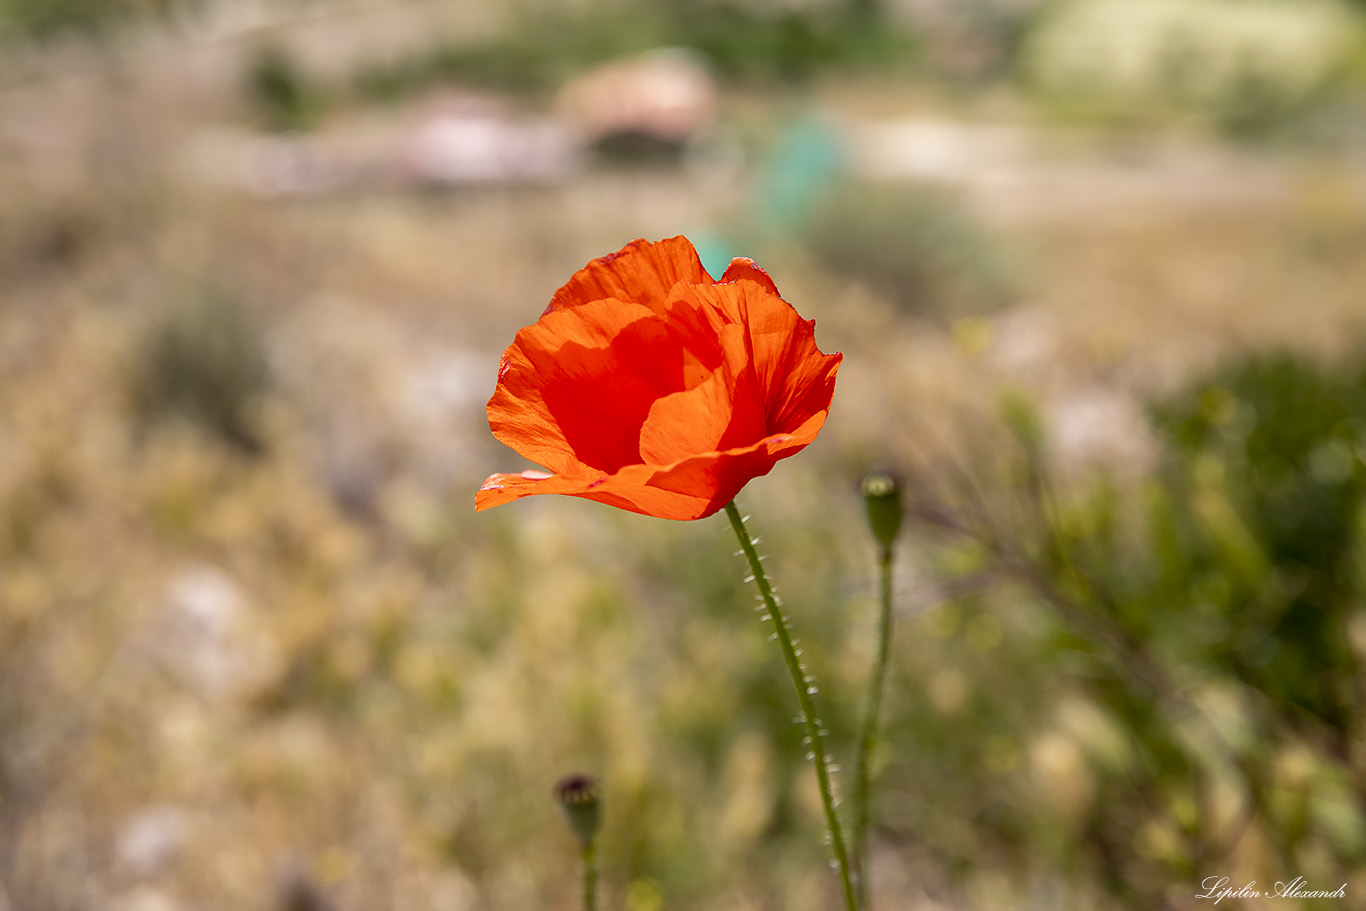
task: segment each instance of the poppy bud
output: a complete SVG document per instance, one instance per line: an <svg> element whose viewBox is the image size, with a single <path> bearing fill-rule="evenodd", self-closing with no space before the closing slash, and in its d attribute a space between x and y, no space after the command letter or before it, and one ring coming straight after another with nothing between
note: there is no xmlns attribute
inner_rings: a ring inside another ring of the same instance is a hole
<svg viewBox="0 0 1366 911"><path fill-rule="evenodd" d="M576 774L565 777L558 783L556 791L569 825L582 841L586 843L592 841L599 827L601 819L601 807L598 784L595 779L585 775Z"/></svg>
<svg viewBox="0 0 1366 911"><path fill-rule="evenodd" d="M865 476L860 487L864 498L869 526L876 540L885 548L891 548L900 530L902 519L901 485L896 477L886 472L876 472Z"/></svg>

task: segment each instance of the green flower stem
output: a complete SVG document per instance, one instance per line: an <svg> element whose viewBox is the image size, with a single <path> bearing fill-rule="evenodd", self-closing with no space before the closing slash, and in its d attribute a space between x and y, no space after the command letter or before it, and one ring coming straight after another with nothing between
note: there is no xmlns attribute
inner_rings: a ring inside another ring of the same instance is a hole
<svg viewBox="0 0 1366 911"><path fill-rule="evenodd" d="M582 887L583 907L584 911L596 911L596 871L595 844L592 839L587 839L582 842L583 851L582 858Z"/></svg>
<svg viewBox="0 0 1366 911"><path fill-rule="evenodd" d="M870 908L867 883L867 833L869 820L870 766L878 735L878 722L889 659L892 624L891 620L893 551L891 547L883 547L881 555L879 581L880 612L877 659L869 683L865 713L857 757L854 800L855 804L855 820L853 838L854 866L860 907L866 911Z"/></svg>
<svg viewBox="0 0 1366 911"><path fill-rule="evenodd" d="M725 506L725 511L752 571L753 576L771 620L798 697L810 751L809 756L814 762L832 847L840 874L847 911L858 911L852 882L849 863L832 789L829 760L825 749L823 732L813 697L816 690L813 679L806 674L778 599L772 589L753 541L733 500Z"/></svg>

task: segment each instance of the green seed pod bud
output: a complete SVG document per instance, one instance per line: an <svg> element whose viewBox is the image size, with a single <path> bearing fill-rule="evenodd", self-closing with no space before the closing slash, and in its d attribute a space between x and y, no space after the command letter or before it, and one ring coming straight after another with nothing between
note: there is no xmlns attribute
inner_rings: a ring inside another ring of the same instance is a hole
<svg viewBox="0 0 1366 911"><path fill-rule="evenodd" d="M601 820L601 806L598 783L589 776L576 774L565 777L557 785L556 792L570 826L583 842L591 842L598 830Z"/></svg>
<svg viewBox="0 0 1366 911"><path fill-rule="evenodd" d="M886 549L890 549L899 533L902 522L901 484L894 475L884 472L873 472L863 479L861 489L865 502L869 526L875 539Z"/></svg>

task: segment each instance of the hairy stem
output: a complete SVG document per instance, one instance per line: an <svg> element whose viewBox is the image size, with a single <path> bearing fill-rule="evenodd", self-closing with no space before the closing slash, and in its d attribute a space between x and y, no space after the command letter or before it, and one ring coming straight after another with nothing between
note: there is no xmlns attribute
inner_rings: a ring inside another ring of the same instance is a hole
<svg viewBox="0 0 1366 911"><path fill-rule="evenodd" d="M814 763L832 847L839 872L847 911L857 911L858 907L853 887L848 857L833 793L828 756L824 744L824 736L814 700L815 687L813 679L806 674L778 599L772 589L753 541L733 500L725 506L725 511L751 569L753 577L774 627L776 636L796 690L810 750L808 756Z"/></svg>

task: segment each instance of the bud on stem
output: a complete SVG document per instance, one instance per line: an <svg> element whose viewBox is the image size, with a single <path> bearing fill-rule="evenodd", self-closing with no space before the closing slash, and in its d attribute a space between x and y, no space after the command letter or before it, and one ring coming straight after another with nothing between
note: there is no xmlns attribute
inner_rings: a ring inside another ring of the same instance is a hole
<svg viewBox="0 0 1366 911"><path fill-rule="evenodd" d="M582 867L583 911L596 911L596 864L594 840L601 823L601 805L599 787L595 779L587 775L575 774L563 778L556 787L556 792L568 823L580 840L582 848Z"/></svg>
<svg viewBox="0 0 1366 911"><path fill-rule="evenodd" d="M901 527L903 514L900 482L893 474L885 472L875 472L865 476L860 487L865 503L869 527L874 537L885 550L890 549L898 536Z"/></svg>
<svg viewBox="0 0 1366 911"><path fill-rule="evenodd" d="M557 785L556 792L570 827L582 842L592 841L598 830L601 820L601 807L597 782L589 776L576 774L564 778Z"/></svg>

